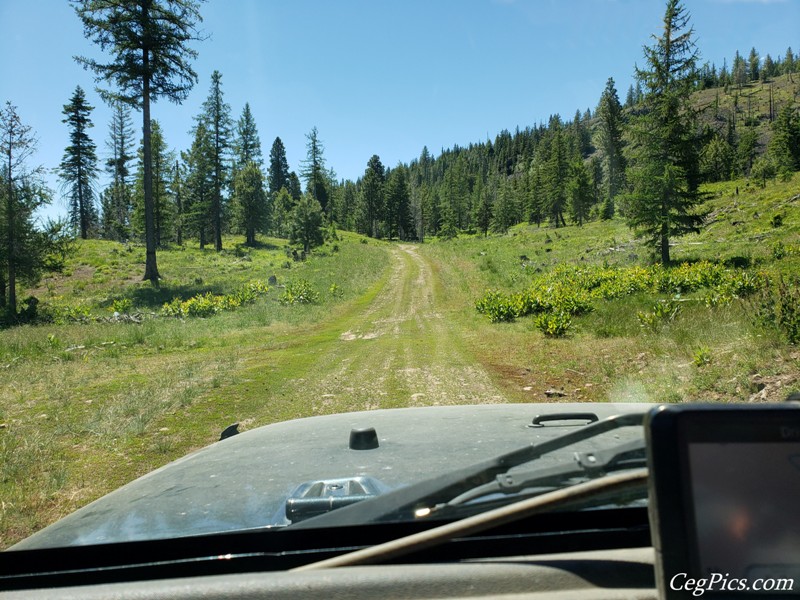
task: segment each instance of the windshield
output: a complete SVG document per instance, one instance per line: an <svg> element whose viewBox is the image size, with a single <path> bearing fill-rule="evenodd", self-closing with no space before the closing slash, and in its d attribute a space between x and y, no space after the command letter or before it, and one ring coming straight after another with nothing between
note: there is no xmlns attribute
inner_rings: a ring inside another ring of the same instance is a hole
<svg viewBox="0 0 800 600"><path fill-rule="evenodd" d="M653 402L782 400L799 389L800 149L800 56L791 47L800 12L798 3L651 3L513 1L362 3L153 0L152 4L75 2L0 3L2 63L0 209L0 548L77 545L254 529L456 518L644 464L641 428L614 430L500 467L490 461L592 429L603 419L641 413ZM640 506L646 494L624 493L581 508Z"/></svg>

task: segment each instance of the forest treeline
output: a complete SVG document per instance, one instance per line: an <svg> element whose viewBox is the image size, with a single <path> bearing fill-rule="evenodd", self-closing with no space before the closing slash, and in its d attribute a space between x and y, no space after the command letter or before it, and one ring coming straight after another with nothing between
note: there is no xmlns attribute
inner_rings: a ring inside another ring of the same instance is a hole
<svg viewBox="0 0 800 600"><path fill-rule="evenodd" d="M576 111L571 119L552 114L546 122L496 134L495 138L441 150L436 156L425 146L419 156L406 163L385 166L377 154L365 160L365 173L355 181L341 180L327 167L319 132L314 127L306 138L306 157L298 171L290 170L282 138L275 138L266 157L249 103L235 117L225 97L222 73L213 72L206 99L192 129L190 148L172 150L157 119L150 119L148 94L181 101L197 79L188 61L197 54L185 45L197 38L198 3L188 0L161 0L162 19L143 13L139 3L113 4L101 9L90 2L74 2L87 36L104 47L117 40L111 63L79 59L110 86L100 94L114 109L100 152L91 134L93 106L78 86L61 113L71 139L58 170L69 205L68 223L74 235L124 241L141 238L147 245L146 279L157 282L156 249L193 239L222 251L224 233L243 233L247 244L256 245L258 233L286 238L308 250L322 242L326 224L377 238L423 240L428 237L451 238L463 232L502 233L520 222L557 227L620 216L651 242L654 254L666 264L670 237L700 229L703 217L697 213L701 183L745 176L763 185L771 178L788 176L800 167L800 114L795 100L800 93L800 58L789 48L782 57L762 56L753 48L746 59L737 51L731 65L700 64L687 11L675 0L667 0L663 32L645 52L645 60L623 102L610 77L595 107ZM53 195L41 183L41 169L28 167L35 141L9 101L0 115L3 157L0 265L0 306L16 312L15 280L34 279L63 238L63 226L43 235L33 224L33 212ZM143 113L143 139L135 138L132 111ZM146 63L138 62L144 48L154 58ZM108 184L98 191L100 172L105 172Z"/></svg>
<svg viewBox="0 0 800 600"><path fill-rule="evenodd" d="M609 79L595 108L576 112L570 120L554 114L546 123L498 133L494 139L440 150L436 156L425 146L418 157L390 168L376 154L366 161L364 175L355 181L337 179L334 170L326 168L323 145L315 128L306 136L307 158L298 173L289 169L283 139L276 137L265 157L249 102L235 120L223 96L220 73L215 73L205 111L197 115L191 147L180 152L169 148L157 120L153 121L153 186L157 247L194 238L201 246L221 244L220 231L244 234L249 245L255 243L255 233L291 238L295 208L307 190L329 222L343 229L381 238L423 239L427 236L451 237L461 232L503 232L520 221L557 226L626 214L626 159L628 127L645 98L641 83L630 87L622 103L613 79ZM701 180L705 182L753 176L762 181L799 168L797 156L798 117L792 96L800 87L800 61L788 48L784 60L760 59L754 49L746 62L737 51L733 69L702 65L693 84L699 134ZM119 240L136 239L144 234L141 140L134 140L130 111L118 103L107 135L105 168L111 181L95 201L82 202L76 193L70 197L69 221L79 234ZM701 90L712 90L728 103L715 96L714 106L696 107ZM797 86L779 99L770 99L769 86L778 79L782 89ZM758 108L749 110L746 100L758 94ZM214 204L217 185L221 189L219 206ZM784 147L788 141L790 161Z"/></svg>

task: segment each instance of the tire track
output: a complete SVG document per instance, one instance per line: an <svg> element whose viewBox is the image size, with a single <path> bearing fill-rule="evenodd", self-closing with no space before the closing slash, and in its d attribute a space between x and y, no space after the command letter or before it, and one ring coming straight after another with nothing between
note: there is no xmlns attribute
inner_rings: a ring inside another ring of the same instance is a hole
<svg viewBox="0 0 800 600"><path fill-rule="evenodd" d="M312 414L404 406L501 402L505 400L503 394L494 386L485 370L468 356L456 327L449 323L437 300L440 292L432 266L419 254L413 245L392 246L392 271L384 287L367 308L344 319L338 342L321 354L306 378L301 382L303 394L311 404Z"/></svg>

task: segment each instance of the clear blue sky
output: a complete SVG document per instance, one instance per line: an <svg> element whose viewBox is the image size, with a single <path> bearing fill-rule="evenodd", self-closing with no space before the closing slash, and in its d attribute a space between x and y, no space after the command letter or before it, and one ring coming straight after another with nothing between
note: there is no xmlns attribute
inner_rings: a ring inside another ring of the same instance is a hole
<svg viewBox="0 0 800 600"><path fill-rule="evenodd" d="M664 0L281 0L211 0L200 7L205 21L200 26L211 38L195 45L200 54L194 65L200 80L181 107L162 101L153 106L152 116L161 122L169 147L180 151L189 147L192 122L208 92L212 70L220 70L225 97L236 119L248 101L257 122L265 158L276 135L283 139L291 169L298 170L305 153L305 136L315 125L324 144L327 163L342 178L357 179L374 153L389 166L418 157L423 145L436 155L444 148L492 138L501 130L543 123L554 112L571 119L576 109L594 108L609 76L614 78L622 100L631 81L634 63L642 63L642 48L661 27ZM0 102L11 101L38 136L39 146L33 161L50 170L58 166L68 139L61 111L77 85L82 85L94 107L92 135L104 159L110 114L95 92L93 76L74 62L73 55L101 56L98 49L83 38L80 21L66 0L0 0ZM783 56L788 45L800 51L800 0L683 0L691 16L702 60L721 64L738 50L746 55L753 46L763 55ZM66 213L55 175L48 176L56 195L48 217ZM141 115L133 114L137 137L141 129Z"/></svg>

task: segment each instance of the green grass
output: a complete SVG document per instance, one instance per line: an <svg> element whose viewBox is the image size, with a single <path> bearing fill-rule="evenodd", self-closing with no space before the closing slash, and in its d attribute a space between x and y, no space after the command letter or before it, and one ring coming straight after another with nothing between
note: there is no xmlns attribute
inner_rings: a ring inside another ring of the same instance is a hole
<svg viewBox="0 0 800 600"><path fill-rule="evenodd" d="M752 383L755 375L774 378L777 384L769 390L771 399L782 400L790 390L800 388L800 352L774 328L766 327L754 318L755 309L750 299L737 299L714 308L706 305L707 292L683 293L677 300L681 310L673 320L657 324L655 328L642 327L638 314L652 312L655 303L673 299L673 293L638 293L612 300L594 299L592 312L574 317L564 339L548 339L533 315L508 323L492 323L473 308L489 289L505 294L520 294L529 288L533 280L549 275L557 265L568 264L576 268L606 266L618 269L647 264L651 254L635 238L620 219L558 229L521 225L502 236L463 236L449 242L435 242L424 246L424 252L439 264L444 285L450 289L452 305L470 306L456 317L471 331L471 348L512 398L543 401L546 388L554 386L567 392L566 400L737 401L746 400L759 389ZM800 173L790 181L771 182L763 189L744 180L707 186L709 222L702 233L675 239L672 254L676 262L709 260L731 269L744 264L754 277L796 277L800 270ZM699 366L695 362L699 352L708 359ZM777 227L775 214L782 215Z"/></svg>
<svg viewBox="0 0 800 600"><path fill-rule="evenodd" d="M287 258L281 240L269 240L258 249L235 249L236 237L224 240L233 249L219 254L194 247L166 249L158 254L163 279L157 289L139 281L144 268L141 248L94 240L82 242L67 267L71 275L50 277L33 291L45 304L65 308L81 306L88 317L82 321L20 326L0 331L0 547L5 547L89 501L193 449L215 441L221 430L235 420L246 419L263 424L274 419L263 387L240 396L239 384L255 357L263 372L267 349L276 363L295 364L298 353L293 348L321 323L349 311L367 298L390 264L384 243L360 244L360 236L344 233L341 238L325 245L303 263ZM250 279L266 280L274 274L278 284L254 303L207 318L179 318L158 316L162 304L176 297L184 299L202 293L228 294ZM315 304L285 305L279 301L287 285L302 278L319 295ZM141 314L141 324L107 321L113 315L111 299L130 299L131 312ZM105 269L106 264L117 260L114 270ZM103 283L96 273L106 271Z"/></svg>

